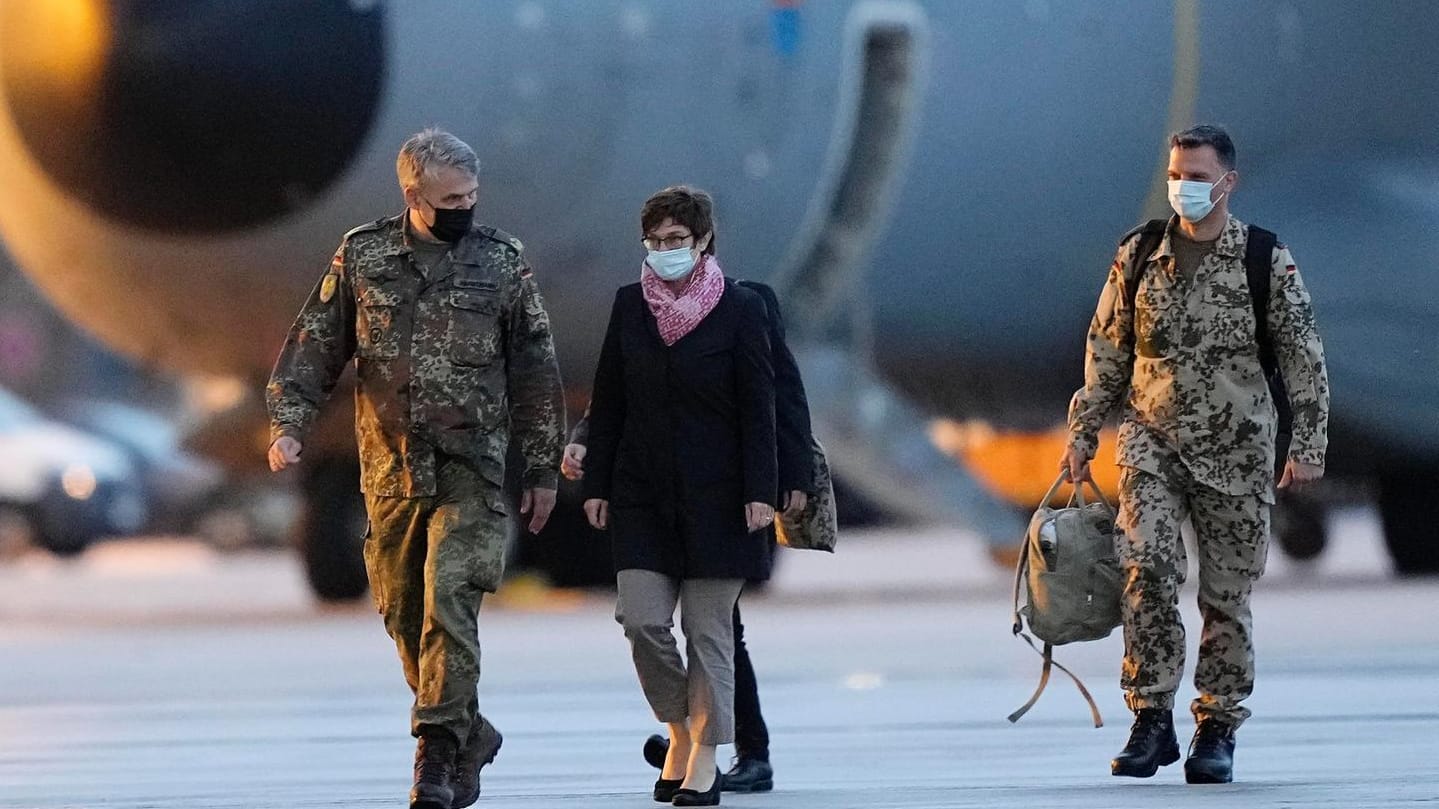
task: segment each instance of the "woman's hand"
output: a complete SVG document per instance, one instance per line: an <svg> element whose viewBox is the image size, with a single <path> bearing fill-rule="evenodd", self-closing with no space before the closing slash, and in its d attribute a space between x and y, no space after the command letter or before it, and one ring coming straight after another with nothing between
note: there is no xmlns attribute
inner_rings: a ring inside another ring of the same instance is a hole
<svg viewBox="0 0 1439 809"><path fill-rule="evenodd" d="M752 533L765 528L774 522L774 508L767 503L753 502L745 505L745 515L748 531Z"/></svg>
<svg viewBox="0 0 1439 809"><path fill-rule="evenodd" d="M602 499L589 499L584 502L583 506L589 525L598 530L607 530L608 524L609 501Z"/></svg>

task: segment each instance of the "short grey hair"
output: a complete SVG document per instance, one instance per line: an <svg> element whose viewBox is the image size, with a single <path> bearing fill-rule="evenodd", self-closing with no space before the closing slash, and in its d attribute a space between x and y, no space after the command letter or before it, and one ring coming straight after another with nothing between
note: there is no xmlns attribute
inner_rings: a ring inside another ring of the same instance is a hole
<svg viewBox="0 0 1439 809"><path fill-rule="evenodd" d="M475 177L479 175L479 160L472 148L453 134L431 126L408 138L401 147L396 162L396 170L400 186L406 189L419 187L424 180L432 178L440 167L450 167L464 171Z"/></svg>

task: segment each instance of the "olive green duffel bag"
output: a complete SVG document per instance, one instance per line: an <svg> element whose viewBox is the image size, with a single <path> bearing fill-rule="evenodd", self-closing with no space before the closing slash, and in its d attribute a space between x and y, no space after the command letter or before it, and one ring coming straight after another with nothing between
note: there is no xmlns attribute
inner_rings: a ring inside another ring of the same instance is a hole
<svg viewBox="0 0 1439 809"><path fill-rule="evenodd" d="M1091 480L1087 482L1097 499L1087 503L1080 485L1076 485L1068 507L1054 509L1048 503L1068 479L1068 471L1062 472L1032 516L1017 566L1014 589L1013 632L1038 651L1044 660L1040 683L1029 701L1008 717L1014 723L1035 704L1048 683L1051 667L1059 669L1071 678L1089 704L1096 728L1103 725L1101 716L1089 692L1074 674L1052 659L1053 646L1105 638L1121 623L1120 607L1123 587L1116 546L1116 513ZM1032 634L1045 643L1041 652L1022 630L1026 621Z"/></svg>

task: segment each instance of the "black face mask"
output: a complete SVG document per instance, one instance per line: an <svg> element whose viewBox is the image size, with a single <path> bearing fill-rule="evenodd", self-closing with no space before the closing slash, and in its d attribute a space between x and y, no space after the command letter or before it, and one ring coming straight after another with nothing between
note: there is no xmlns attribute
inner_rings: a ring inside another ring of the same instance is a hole
<svg viewBox="0 0 1439 809"><path fill-rule="evenodd" d="M435 216L434 221L429 227L430 232L435 238L445 242L456 243L460 240L469 232L473 214L473 207L453 209L435 208Z"/></svg>

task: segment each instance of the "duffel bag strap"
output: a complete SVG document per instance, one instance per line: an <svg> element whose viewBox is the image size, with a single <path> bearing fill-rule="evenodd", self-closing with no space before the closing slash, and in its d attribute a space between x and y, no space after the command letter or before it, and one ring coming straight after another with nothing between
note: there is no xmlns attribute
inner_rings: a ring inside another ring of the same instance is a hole
<svg viewBox="0 0 1439 809"><path fill-rule="evenodd" d="M1032 696L1024 705L1008 716L1010 722L1014 724L1036 704L1046 687L1050 676L1051 668L1057 668L1072 680L1090 708L1095 729L1103 726L1102 716L1091 694L1078 677L1064 666L1053 659L1052 652L1052 644L1045 643L1042 652L1027 634L1019 633L1020 637L1044 659L1040 680Z"/></svg>
<svg viewBox="0 0 1439 809"><path fill-rule="evenodd" d="M1029 565L1029 547L1031 540L1030 533L1026 525L1025 533L1021 540L1019 551L1019 556L1016 566L1013 594L1013 634L1018 635L1022 632L1021 602L1021 594ZM1046 507L1068 477L1067 471L1062 471L1058 476L1037 507L1036 511Z"/></svg>

